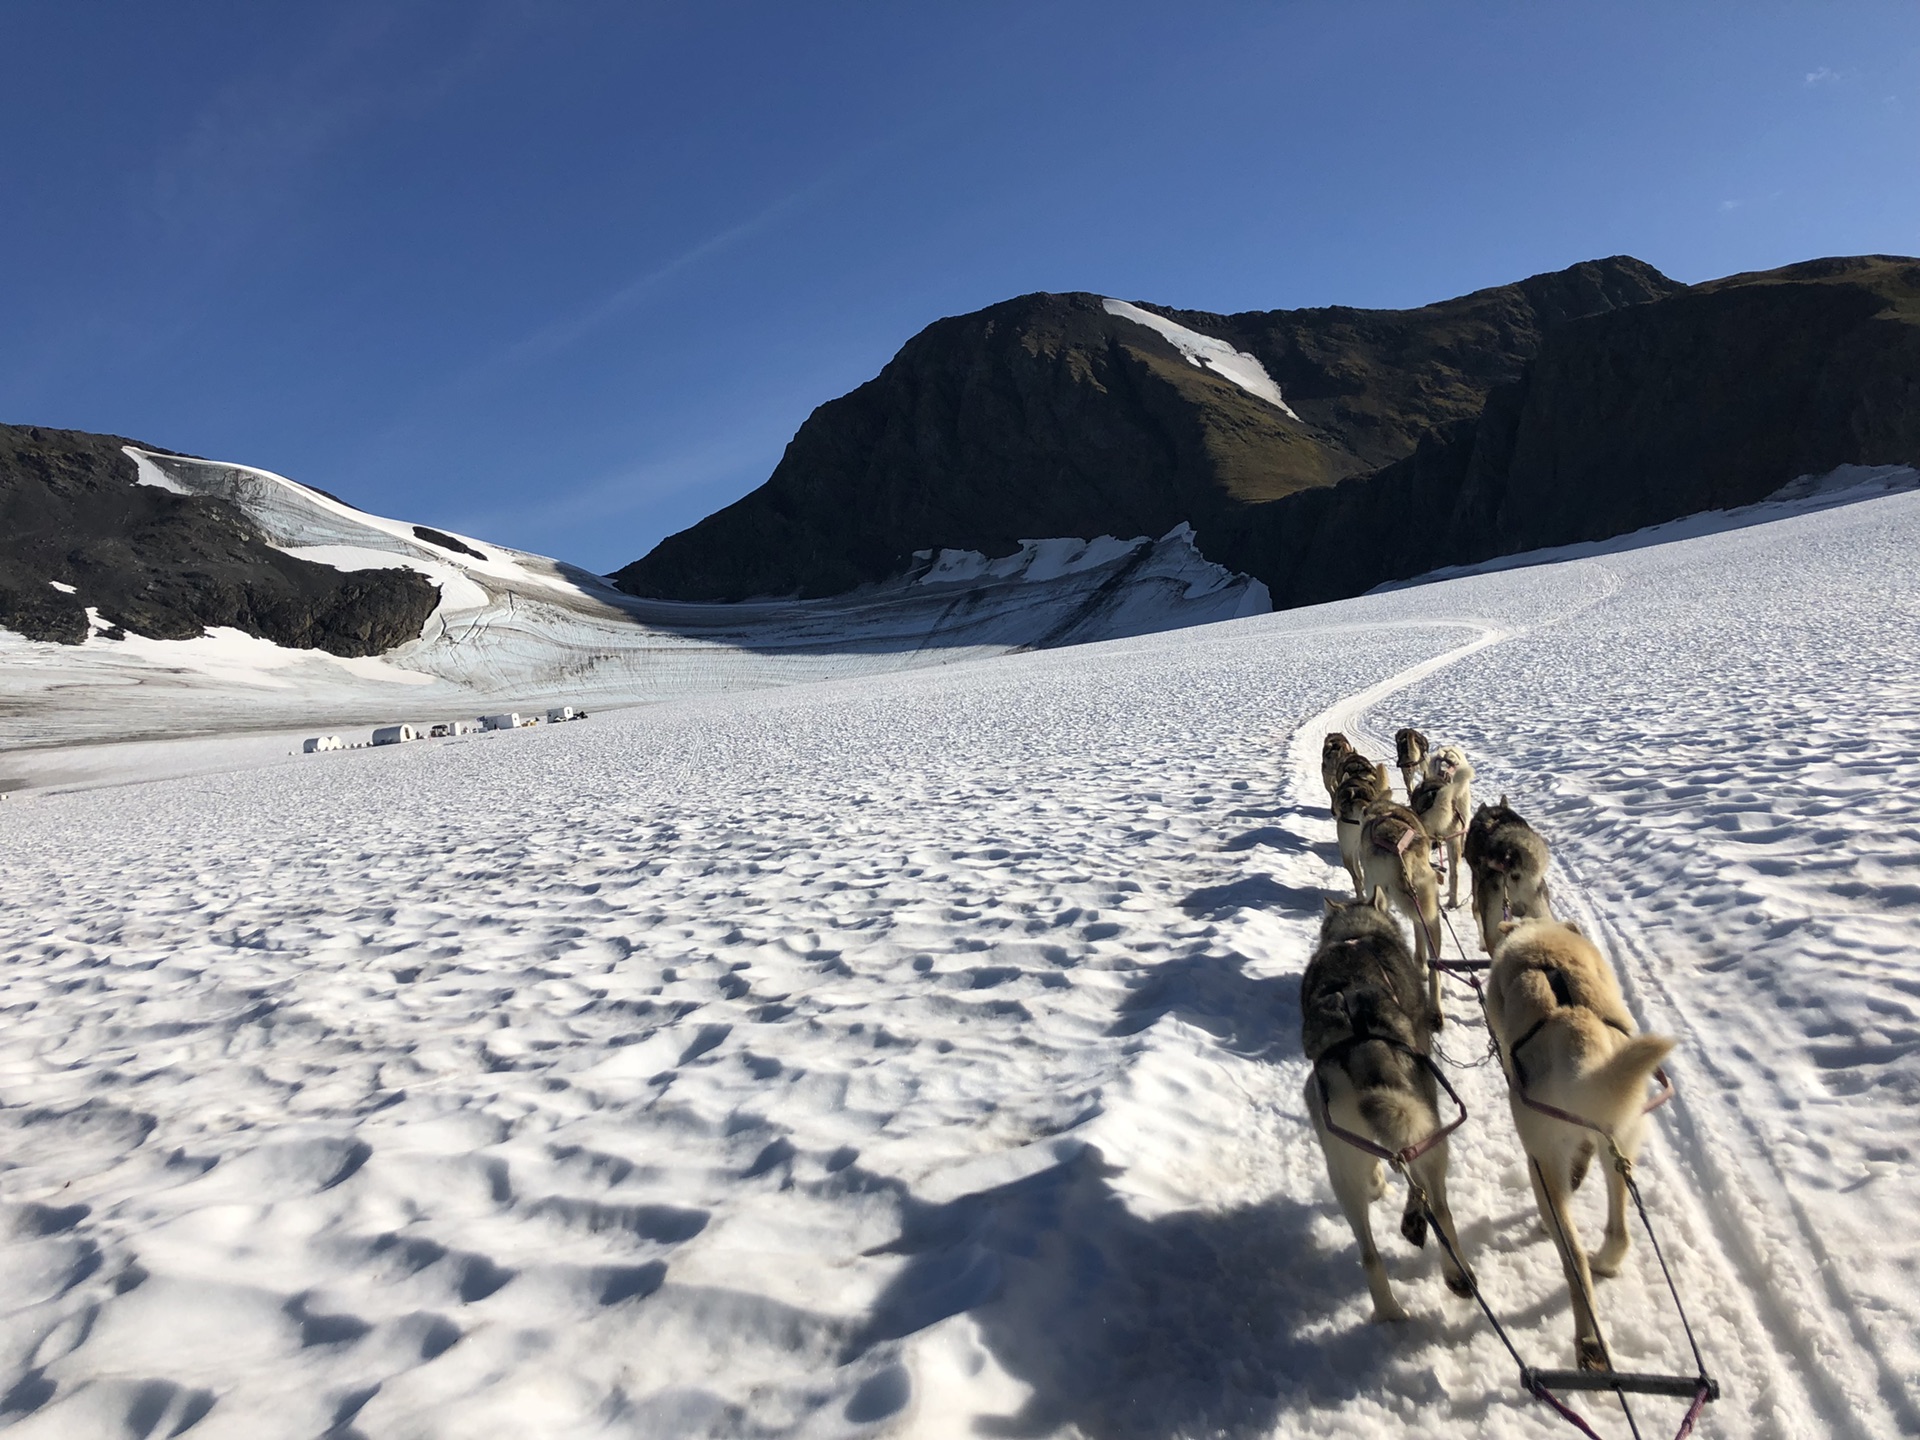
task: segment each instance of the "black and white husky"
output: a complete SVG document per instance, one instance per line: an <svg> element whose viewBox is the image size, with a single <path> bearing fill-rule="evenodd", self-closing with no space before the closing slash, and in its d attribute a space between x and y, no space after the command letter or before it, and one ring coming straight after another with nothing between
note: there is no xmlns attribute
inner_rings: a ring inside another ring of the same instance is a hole
<svg viewBox="0 0 1920 1440"><path fill-rule="evenodd" d="M1429 1053L1433 1028L1424 977L1388 912L1385 895L1377 891L1371 901L1327 902L1320 939L1302 980L1303 1048L1312 1065L1305 1092L1306 1107L1321 1144L1333 1190L1356 1238L1378 1321L1403 1320L1407 1315L1394 1296L1372 1235L1368 1207L1385 1193L1384 1162L1331 1133L1327 1120L1397 1154L1440 1129L1437 1084L1423 1057ZM1420 1186L1454 1256L1461 1253L1446 1194L1448 1143L1442 1139L1410 1164L1409 1173ZM1426 1244L1427 1219L1410 1190L1400 1232L1417 1247ZM1443 1252L1442 1263L1447 1286L1459 1295L1471 1293L1466 1273Z"/></svg>
<svg viewBox="0 0 1920 1440"><path fill-rule="evenodd" d="M1476 810L1467 831L1462 857L1473 878L1473 910L1480 930L1482 949L1491 953L1499 937L1499 927L1505 920L1554 919L1546 880L1550 857L1547 841L1510 807L1504 794L1496 805L1482 805Z"/></svg>

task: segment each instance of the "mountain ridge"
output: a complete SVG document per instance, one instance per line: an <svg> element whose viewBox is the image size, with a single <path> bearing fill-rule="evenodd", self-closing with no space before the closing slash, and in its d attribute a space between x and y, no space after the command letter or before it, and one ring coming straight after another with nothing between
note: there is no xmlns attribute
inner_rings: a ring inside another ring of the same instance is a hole
<svg viewBox="0 0 1920 1440"><path fill-rule="evenodd" d="M1685 286L1636 258L1616 255L1403 311L1339 307L1221 314L1135 301L1137 308L1256 362L1284 396L1284 411L1209 369L1150 327L1103 311L1101 296L1029 294L925 327L869 382L813 411L765 484L614 573L615 584L638 596L719 602L765 595L831 595L905 571L916 552L947 547L1000 555L1035 537L1159 532L1186 521L1206 557L1264 582L1280 607L1356 595L1377 584L1531 548L1611 537L1702 509L1754 502L1800 474L1920 459L1920 365L1911 349L1920 317L1920 262L1897 256L1830 257Z"/></svg>
<svg viewBox="0 0 1920 1440"><path fill-rule="evenodd" d="M1034 536L1161 532L1187 521L1203 534L1240 508L1335 483L1409 454L1432 427L1477 414L1494 386L1516 379L1545 332L1569 318L1661 297L1683 288L1641 261L1614 256L1405 311L1337 307L1224 315L1141 303L1141 308L1251 355L1280 386L1292 415L1194 364L1154 329L1105 311L1101 297L1082 292L1025 295L924 327L874 379L813 411L765 485L614 573L623 590L662 598L729 600L764 594L828 595L896 573L915 550L950 547L1003 555Z"/></svg>

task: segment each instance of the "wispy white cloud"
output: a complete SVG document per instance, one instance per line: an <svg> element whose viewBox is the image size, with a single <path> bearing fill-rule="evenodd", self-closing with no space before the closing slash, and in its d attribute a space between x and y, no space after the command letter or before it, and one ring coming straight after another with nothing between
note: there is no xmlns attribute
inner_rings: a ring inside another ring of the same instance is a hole
<svg viewBox="0 0 1920 1440"><path fill-rule="evenodd" d="M1810 87L1837 81L1841 78L1840 73L1824 65L1806 74L1804 78L1804 84Z"/></svg>
<svg viewBox="0 0 1920 1440"><path fill-rule="evenodd" d="M709 235L675 255L500 349L444 382L447 389L462 389L478 381L557 354L659 291L675 277L773 227L781 219L803 207L825 187L823 180L781 197L749 217Z"/></svg>

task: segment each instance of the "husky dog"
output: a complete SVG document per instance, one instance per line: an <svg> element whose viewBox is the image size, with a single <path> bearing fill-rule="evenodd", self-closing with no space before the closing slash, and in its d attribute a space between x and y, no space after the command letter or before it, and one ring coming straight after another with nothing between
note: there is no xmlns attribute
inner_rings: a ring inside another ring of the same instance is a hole
<svg viewBox="0 0 1920 1440"><path fill-rule="evenodd" d="M1440 1128L1437 1085L1422 1060L1431 1046L1431 1019L1419 1002L1421 974L1386 909L1385 895L1377 891L1372 901L1327 902L1320 939L1302 980L1303 1048L1313 1067L1306 1084L1306 1107L1320 1141L1334 1193L1357 1239L1377 1321L1404 1321L1406 1313L1395 1299L1372 1236L1368 1207L1385 1193L1384 1163L1329 1132L1326 1119L1397 1154ZM1455 1256L1462 1253L1447 1200L1448 1143L1442 1139L1408 1166ZM1410 1188L1400 1233L1417 1247L1425 1246L1427 1221ZM1471 1293L1467 1274L1447 1255L1442 1266L1448 1287L1459 1296Z"/></svg>
<svg viewBox="0 0 1920 1440"><path fill-rule="evenodd" d="M1324 738L1322 756L1322 779L1331 800L1339 781L1342 765L1347 757L1356 753L1351 743L1342 732L1330 732Z"/></svg>
<svg viewBox="0 0 1920 1440"><path fill-rule="evenodd" d="M1356 897L1364 895L1360 866L1360 829L1367 807L1390 796L1390 780L1386 766L1373 764L1356 755L1348 760L1346 769L1334 793L1333 808L1341 858L1354 884Z"/></svg>
<svg viewBox="0 0 1920 1440"><path fill-rule="evenodd" d="M1426 737L1417 730L1409 727L1400 729L1395 735L1396 759L1402 773L1407 793L1411 797L1418 782L1427 775L1427 762L1430 748Z"/></svg>
<svg viewBox="0 0 1920 1440"><path fill-rule="evenodd" d="M1430 752L1425 775L1410 792L1409 807L1419 816L1429 838L1445 845L1449 875L1448 909L1457 909L1462 838L1466 834L1472 810L1470 786L1475 774L1463 751L1451 744Z"/></svg>
<svg viewBox="0 0 1920 1440"><path fill-rule="evenodd" d="M1443 1024L1439 972L1430 968L1430 962L1439 959L1437 934L1440 924L1437 881L1432 867L1430 841L1417 816L1408 808L1383 798L1365 808L1359 828L1358 863L1362 894L1383 894L1410 921L1415 935L1414 959L1427 973L1433 1027L1437 1029Z"/></svg>
<svg viewBox="0 0 1920 1440"><path fill-rule="evenodd" d="M1601 1126L1628 1163L1636 1157L1646 1129L1642 1110L1647 1081L1676 1043L1669 1037L1637 1034L1611 966L1575 925L1542 918L1502 924L1486 991L1488 1019L1509 1075L1511 1112L1529 1161L1534 1193L1543 1221L1558 1250L1572 1294L1577 1364L1588 1370L1611 1368L1593 1310L1592 1274L1616 1274L1628 1250L1625 1177L1607 1158L1608 1212L1603 1246L1590 1259L1582 1246L1570 1212L1571 1193L1580 1186L1601 1138L1592 1131L1526 1107L1521 1094Z"/></svg>
<svg viewBox="0 0 1920 1440"><path fill-rule="evenodd" d="M1473 905L1484 951L1493 951L1502 920L1554 919L1547 883L1549 852L1545 839L1509 806L1504 794L1495 806L1482 805L1475 811L1465 837L1463 860L1473 876Z"/></svg>

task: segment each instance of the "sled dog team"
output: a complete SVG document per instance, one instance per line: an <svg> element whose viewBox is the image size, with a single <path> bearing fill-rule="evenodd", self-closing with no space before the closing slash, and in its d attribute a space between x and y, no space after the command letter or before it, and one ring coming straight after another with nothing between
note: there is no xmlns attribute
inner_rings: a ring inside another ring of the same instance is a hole
<svg viewBox="0 0 1920 1440"><path fill-rule="evenodd" d="M1404 1320L1375 1246L1368 1207L1386 1191L1384 1162L1329 1132L1328 1121L1400 1155L1443 1126L1430 1050L1443 1021L1438 970L1440 911L1433 852L1445 847L1449 908L1458 908L1461 862L1472 874L1472 907L1482 946L1493 958L1484 993L1491 1033L1508 1074L1510 1104L1544 1226L1555 1242L1571 1292L1577 1363L1586 1370L1609 1364L1591 1306L1592 1276L1616 1274L1628 1251L1625 1178L1603 1154L1609 1201L1603 1244L1589 1255L1574 1225L1569 1205L1602 1141L1594 1131L1541 1113L1521 1097L1600 1125L1630 1164L1643 1141L1646 1084L1675 1043L1667 1037L1638 1034L1608 961L1575 924L1555 919L1548 896L1548 844L1505 802L1471 808L1472 766L1457 746L1430 747L1418 730L1402 729L1395 741L1408 804L1394 801L1387 766L1366 758L1339 732L1325 736L1322 771L1356 900L1327 902L1320 938L1302 981L1303 1045L1312 1067L1305 1098L1339 1204L1356 1236L1377 1320ZM1400 1231L1415 1246L1425 1245L1428 1212L1444 1234L1443 1274L1454 1294L1472 1293L1446 1195L1448 1144L1443 1137L1406 1164L1410 1192ZM1393 916L1395 910L1410 921L1414 943L1410 951Z"/></svg>

